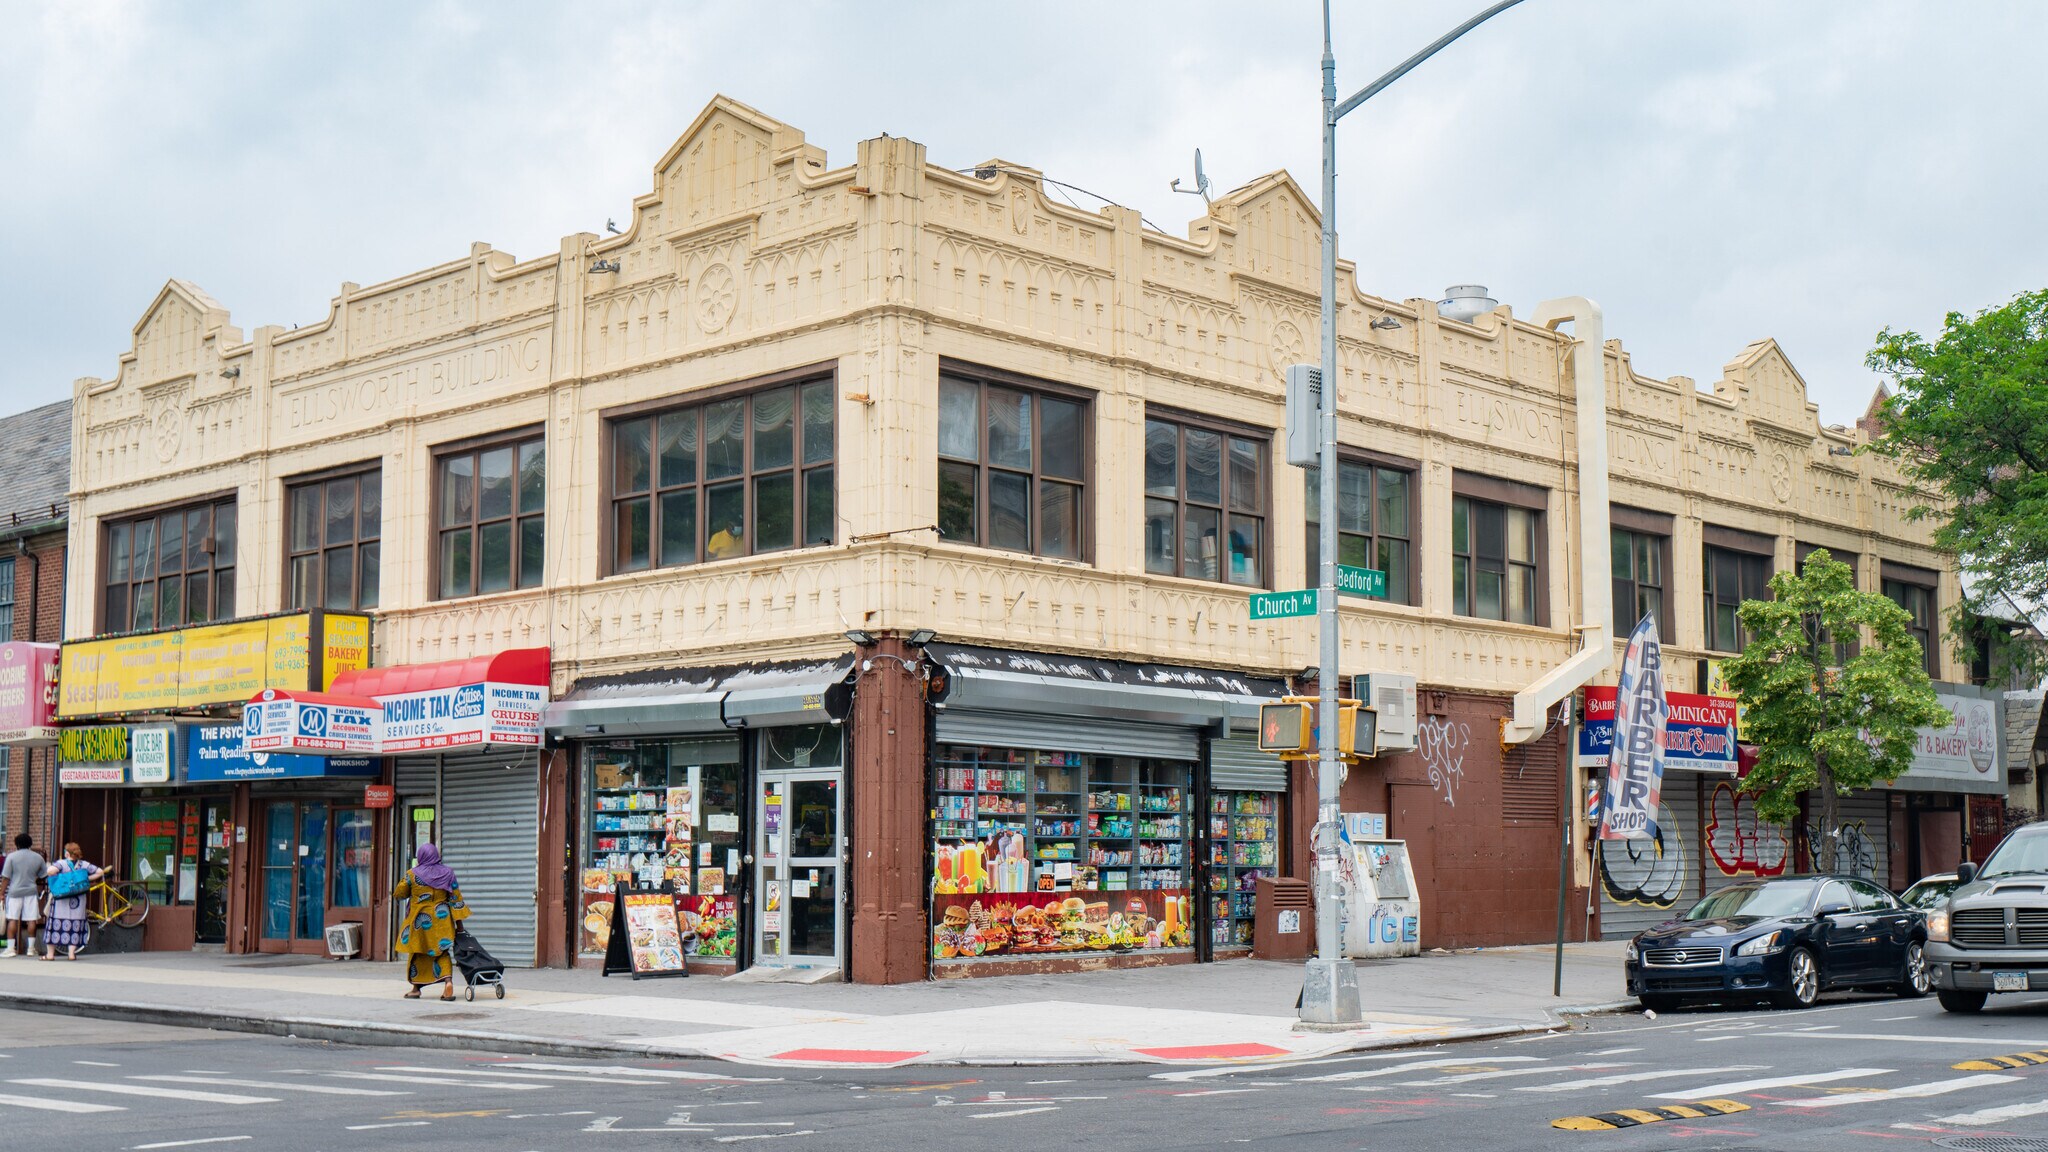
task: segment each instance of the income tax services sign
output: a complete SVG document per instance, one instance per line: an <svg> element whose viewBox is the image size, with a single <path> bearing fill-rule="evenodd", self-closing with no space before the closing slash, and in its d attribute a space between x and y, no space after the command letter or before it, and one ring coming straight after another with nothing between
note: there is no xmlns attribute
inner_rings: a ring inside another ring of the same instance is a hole
<svg viewBox="0 0 2048 1152"><path fill-rule="evenodd" d="M249 753L286 752L319 755L371 755L379 752L384 716L378 700L303 691L266 689L250 700L244 708L242 748Z"/></svg>
<svg viewBox="0 0 2048 1152"><path fill-rule="evenodd" d="M538 685L486 682L378 697L383 707L384 732L381 747L386 754L488 744L539 745L541 736L541 714L546 702L546 688Z"/></svg>

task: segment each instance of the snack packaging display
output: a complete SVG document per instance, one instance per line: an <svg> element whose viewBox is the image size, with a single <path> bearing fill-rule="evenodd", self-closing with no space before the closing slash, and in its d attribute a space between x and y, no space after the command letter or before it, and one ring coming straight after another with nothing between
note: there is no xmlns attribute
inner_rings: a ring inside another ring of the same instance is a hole
<svg viewBox="0 0 2048 1152"><path fill-rule="evenodd" d="M933 901L933 959L952 960L997 955L1022 955L1094 951L1125 952L1151 948L1185 948L1191 944L1187 915L1188 894L1183 890L1146 890L1113 893L982 893L936 894Z"/></svg>

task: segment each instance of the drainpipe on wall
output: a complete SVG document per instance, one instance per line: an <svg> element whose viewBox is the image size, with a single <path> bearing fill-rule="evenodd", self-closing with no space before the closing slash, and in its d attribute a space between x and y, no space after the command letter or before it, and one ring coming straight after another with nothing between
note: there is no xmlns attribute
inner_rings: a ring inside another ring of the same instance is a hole
<svg viewBox="0 0 2048 1152"><path fill-rule="evenodd" d="M1598 305L1585 297L1566 297L1537 304L1530 321L1555 331L1561 323L1573 322L1572 374L1576 390L1580 548L1580 651L1514 696L1512 715L1501 723L1502 746L1522 745L1539 737L1547 730L1546 715L1552 706L1608 669L1612 662L1612 602L1606 405L1602 313Z"/></svg>

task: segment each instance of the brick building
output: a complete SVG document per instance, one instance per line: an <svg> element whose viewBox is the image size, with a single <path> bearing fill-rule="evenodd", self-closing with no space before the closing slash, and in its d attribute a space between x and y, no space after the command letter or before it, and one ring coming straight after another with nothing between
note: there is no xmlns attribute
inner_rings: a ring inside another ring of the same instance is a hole
<svg viewBox="0 0 2048 1152"><path fill-rule="evenodd" d="M72 403L66 400L0 419L0 641L57 643L62 637ZM26 830L43 846L57 838L53 749L45 742L0 745L0 826L10 849L13 835Z"/></svg>

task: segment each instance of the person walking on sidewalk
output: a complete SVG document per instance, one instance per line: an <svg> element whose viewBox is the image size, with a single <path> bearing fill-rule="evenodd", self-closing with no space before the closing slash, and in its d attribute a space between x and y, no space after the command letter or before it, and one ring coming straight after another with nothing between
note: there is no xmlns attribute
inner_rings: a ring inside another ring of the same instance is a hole
<svg viewBox="0 0 2048 1152"><path fill-rule="evenodd" d="M14 851L7 854L0 868L0 901L4 901L5 945L0 950L0 958L11 958L17 954L17 940L20 956L32 955L37 927L40 917L40 882L47 867L46 859L33 849L33 838L25 831L14 838Z"/></svg>
<svg viewBox="0 0 2048 1152"><path fill-rule="evenodd" d="M422 988L446 981L441 1000L454 1000L454 935L457 922L469 917L453 869L443 863L438 847L428 842L419 846L414 867L394 886L393 899L406 901L395 951L407 957L407 977L410 987L404 998L420 998Z"/></svg>
<svg viewBox="0 0 2048 1152"><path fill-rule="evenodd" d="M61 946L67 949L66 959L76 961L78 949L88 944L89 934L87 922L87 888L69 896L51 895L43 935L45 950L42 960L54 960L56 949ZM47 866L45 876L50 877L81 870L87 874L89 880L96 881L103 875L103 870L85 860L77 842L67 842L64 847L65 857Z"/></svg>

